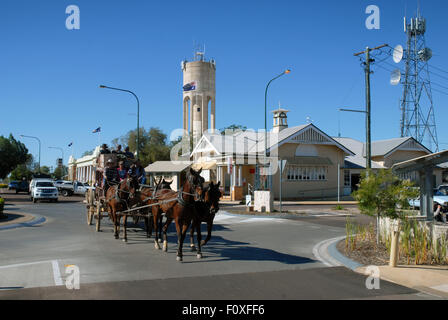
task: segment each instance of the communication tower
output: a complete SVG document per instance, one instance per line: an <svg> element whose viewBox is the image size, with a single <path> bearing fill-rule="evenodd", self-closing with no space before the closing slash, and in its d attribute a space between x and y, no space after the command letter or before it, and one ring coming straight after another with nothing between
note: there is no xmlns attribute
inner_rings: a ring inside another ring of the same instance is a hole
<svg viewBox="0 0 448 320"><path fill-rule="evenodd" d="M404 31L407 36L406 50L404 50L403 55L405 62L405 71L403 83L403 95L400 101L401 117L401 137L411 136L434 152L438 152L438 141L434 113L434 109L428 65L428 61L432 56L432 51L425 44L426 21L418 12L417 17L409 19L404 18Z"/></svg>

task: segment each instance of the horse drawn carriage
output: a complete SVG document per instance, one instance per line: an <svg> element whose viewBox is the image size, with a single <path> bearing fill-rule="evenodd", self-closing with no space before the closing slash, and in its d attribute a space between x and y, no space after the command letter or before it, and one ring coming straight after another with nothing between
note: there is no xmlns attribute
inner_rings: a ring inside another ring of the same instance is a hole
<svg viewBox="0 0 448 320"><path fill-rule="evenodd" d="M200 174L201 170L197 171L190 169L187 173L186 179L179 191L170 190L169 183L160 180L156 183L154 188L146 185L140 185L135 177L131 175L117 184L106 187L103 179L106 173L106 164L115 166L117 162L117 154L102 154L98 157L95 175L95 189L90 191L86 194L87 212L87 224L91 225L94 217L96 221L96 231L100 231L101 219L109 216L114 226L114 238L119 239L121 219L123 216L123 241L127 241L127 217L132 215L135 224L141 216L144 219L148 238L150 237L153 229L155 230L155 248L160 250L159 237L163 229L163 250L167 252L167 229L171 222L175 220L178 240L177 260L182 262L182 248L187 229L191 224L190 238L192 250L197 250L197 257L202 258L201 247L210 239L214 216L219 209L219 200L221 196L219 184L205 183ZM205 240L202 241L200 225L202 221L207 223L208 234ZM194 230L197 234L197 249L194 244L193 235ZM162 213L166 219L162 228Z"/></svg>

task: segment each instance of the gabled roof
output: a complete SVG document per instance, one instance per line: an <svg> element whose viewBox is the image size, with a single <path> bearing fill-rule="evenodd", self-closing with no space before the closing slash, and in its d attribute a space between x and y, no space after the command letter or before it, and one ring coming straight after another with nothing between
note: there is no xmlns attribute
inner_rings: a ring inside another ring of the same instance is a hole
<svg viewBox="0 0 448 320"><path fill-rule="evenodd" d="M366 159L364 156L364 143L360 141L350 138L336 137L332 139L334 139L354 152L354 155L348 156L345 159L345 167L353 169L366 169ZM385 167L375 161L371 161L371 167L374 169L380 169Z"/></svg>
<svg viewBox="0 0 448 320"><path fill-rule="evenodd" d="M401 137L403 138L398 138L383 140L376 141L372 142L371 147L371 151L372 157L378 156L382 156L386 157L399 149L404 150L408 149L409 150L416 150L423 151L430 155L431 151L412 137ZM366 154L366 150L364 147L364 155Z"/></svg>
<svg viewBox="0 0 448 320"><path fill-rule="evenodd" d="M191 154L194 154L206 150L214 150L219 156L226 153L247 154L251 155L263 154L265 149L265 132L257 132L246 130L248 131L239 131L232 135L222 135L219 133L210 133L206 132L201 138ZM267 147L268 151L272 151L285 143L291 142L300 143L310 143L334 145L341 149L350 156L355 154L343 145L329 136L312 124L307 124L298 126L286 128L277 133L271 131L267 133Z"/></svg>

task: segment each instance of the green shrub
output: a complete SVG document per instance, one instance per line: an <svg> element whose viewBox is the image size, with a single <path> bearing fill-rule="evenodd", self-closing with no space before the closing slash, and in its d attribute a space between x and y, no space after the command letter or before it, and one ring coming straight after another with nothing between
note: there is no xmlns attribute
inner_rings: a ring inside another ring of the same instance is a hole
<svg viewBox="0 0 448 320"><path fill-rule="evenodd" d="M9 186L6 184L0 184L0 188L6 188Z"/></svg>

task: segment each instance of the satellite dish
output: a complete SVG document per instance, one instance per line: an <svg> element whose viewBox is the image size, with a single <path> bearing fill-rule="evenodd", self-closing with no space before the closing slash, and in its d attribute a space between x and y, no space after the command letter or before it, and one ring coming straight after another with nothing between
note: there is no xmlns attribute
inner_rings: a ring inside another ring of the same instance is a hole
<svg viewBox="0 0 448 320"><path fill-rule="evenodd" d="M431 59L432 55L432 50L429 48L424 48L418 52L419 59L425 62L426 62Z"/></svg>
<svg viewBox="0 0 448 320"><path fill-rule="evenodd" d="M393 59L395 63L399 63L402 60L403 56L403 47L400 45L398 45L394 48L393 53Z"/></svg>
<svg viewBox="0 0 448 320"><path fill-rule="evenodd" d="M396 85L400 83L401 77L401 73L399 69L395 69L391 74L390 83L392 85Z"/></svg>

